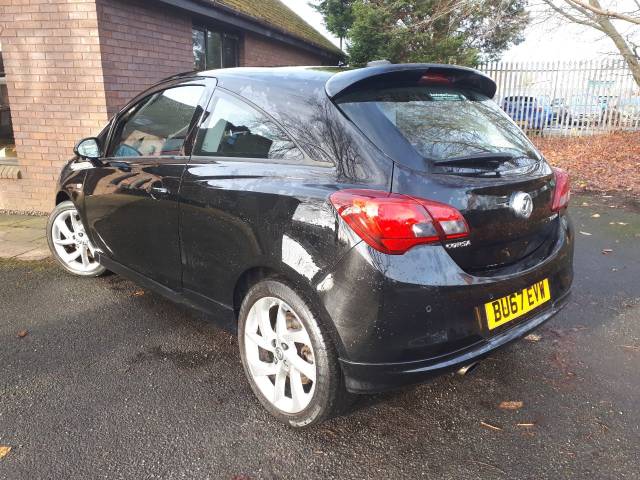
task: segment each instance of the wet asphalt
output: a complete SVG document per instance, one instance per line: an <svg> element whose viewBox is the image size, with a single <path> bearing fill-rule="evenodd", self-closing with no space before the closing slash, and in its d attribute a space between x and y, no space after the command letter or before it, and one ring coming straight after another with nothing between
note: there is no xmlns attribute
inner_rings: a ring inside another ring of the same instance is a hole
<svg viewBox="0 0 640 480"><path fill-rule="evenodd" d="M616 198L574 197L572 209L577 235L574 291L568 307L538 331L539 338L519 342L491 356L468 377L449 375L418 387L362 399L348 415L304 431L294 431L273 420L255 400L244 378L234 337L214 327L206 316L176 305L115 275L89 280L73 278L50 262L0 262L0 444L13 447L0 463L1 479L256 479L305 478L562 479L567 478L640 479L640 208ZM517 411L498 408L501 401L523 402ZM29 330L25 338L16 336L23 329Z"/></svg>

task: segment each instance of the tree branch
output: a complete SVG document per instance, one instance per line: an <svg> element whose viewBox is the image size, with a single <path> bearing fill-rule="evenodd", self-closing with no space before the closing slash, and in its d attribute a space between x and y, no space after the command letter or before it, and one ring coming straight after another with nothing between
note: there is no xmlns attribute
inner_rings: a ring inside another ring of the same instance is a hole
<svg viewBox="0 0 640 480"><path fill-rule="evenodd" d="M640 17L638 18L622 13L613 11L608 9L604 9L598 6L592 5L591 3L587 3L581 0L571 0L571 2L575 4L600 16L621 20L640 25Z"/></svg>
<svg viewBox="0 0 640 480"><path fill-rule="evenodd" d="M604 31L598 24L591 20L583 19L576 16L559 7L555 4L553 0L543 0L543 2L549 6L553 10L571 22L591 27L596 29L604 33Z"/></svg>

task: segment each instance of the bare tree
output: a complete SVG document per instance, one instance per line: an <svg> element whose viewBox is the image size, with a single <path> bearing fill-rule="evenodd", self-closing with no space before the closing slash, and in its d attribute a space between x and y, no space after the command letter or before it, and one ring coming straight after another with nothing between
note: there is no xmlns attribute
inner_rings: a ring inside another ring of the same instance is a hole
<svg viewBox="0 0 640 480"><path fill-rule="evenodd" d="M625 12L613 6L603 7L599 0L542 0L554 13L569 22L590 27L599 31L611 39L628 65L636 83L640 87L640 61L638 45L634 44L632 40L624 36L614 22L620 25L625 24L632 26L640 25L640 1L633 0L637 8L633 11Z"/></svg>

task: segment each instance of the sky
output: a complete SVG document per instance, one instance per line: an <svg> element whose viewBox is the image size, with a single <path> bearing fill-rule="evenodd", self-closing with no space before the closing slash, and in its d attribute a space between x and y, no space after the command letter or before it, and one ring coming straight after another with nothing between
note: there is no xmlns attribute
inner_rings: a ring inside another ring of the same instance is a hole
<svg viewBox="0 0 640 480"><path fill-rule="evenodd" d="M332 41L337 46L339 45L339 41L337 38L327 31L323 24L322 16L310 6L308 4L308 0L280 0L286 5L326 37Z"/></svg>
<svg viewBox="0 0 640 480"><path fill-rule="evenodd" d="M534 20L525 32L525 41L503 53L502 61L550 61L599 59L617 52L612 42L594 30L581 26L562 24L560 25L556 22L537 22L534 14ZM338 46L339 40L328 32L322 22L322 16L308 5L308 0L280 0ZM629 3L629 0L620 0L620 4ZM640 40L640 28L637 28L637 35Z"/></svg>

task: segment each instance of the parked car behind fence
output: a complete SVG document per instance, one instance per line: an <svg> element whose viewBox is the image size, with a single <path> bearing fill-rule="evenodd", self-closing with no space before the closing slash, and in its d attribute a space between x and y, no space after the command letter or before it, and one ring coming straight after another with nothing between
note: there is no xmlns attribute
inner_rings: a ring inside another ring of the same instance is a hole
<svg viewBox="0 0 640 480"><path fill-rule="evenodd" d="M637 113L640 94L640 89L624 59L608 59L589 61L499 62L488 62L479 69L495 80L497 85L496 102L526 131L548 135L560 136L587 135L625 129L640 129L640 113Z"/></svg>
<svg viewBox="0 0 640 480"><path fill-rule="evenodd" d="M523 129L533 129L540 130L550 124L553 117L553 112L551 106L545 99L532 96L519 96L511 96L504 98L502 106L503 110Z"/></svg>
<svg viewBox="0 0 640 480"><path fill-rule="evenodd" d="M616 118L621 128L640 127L640 97L635 97L619 101L614 110Z"/></svg>

